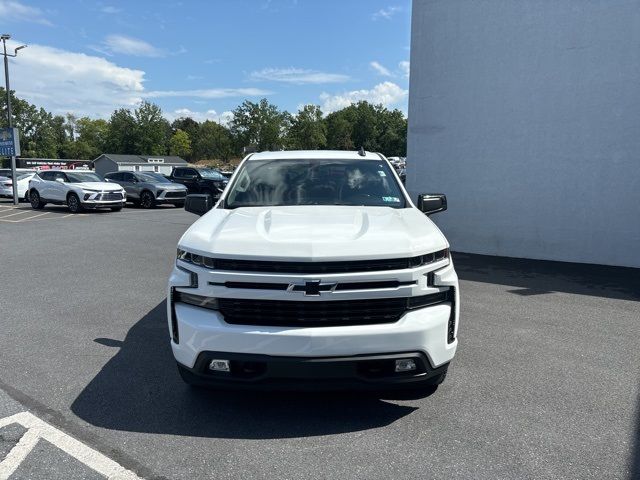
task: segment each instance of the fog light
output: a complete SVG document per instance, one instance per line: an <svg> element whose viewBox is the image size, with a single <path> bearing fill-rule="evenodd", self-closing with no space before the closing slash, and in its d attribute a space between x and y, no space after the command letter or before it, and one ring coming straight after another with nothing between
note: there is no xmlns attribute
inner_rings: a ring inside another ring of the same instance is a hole
<svg viewBox="0 0 640 480"><path fill-rule="evenodd" d="M230 372L230 363L228 360L218 359L213 359L215 360L211 360L209 365L209 369L215 371Z"/></svg>
<svg viewBox="0 0 640 480"><path fill-rule="evenodd" d="M395 361L395 372L404 372L416 370L416 364L414 360L412 359L401 359Z"/></svg>

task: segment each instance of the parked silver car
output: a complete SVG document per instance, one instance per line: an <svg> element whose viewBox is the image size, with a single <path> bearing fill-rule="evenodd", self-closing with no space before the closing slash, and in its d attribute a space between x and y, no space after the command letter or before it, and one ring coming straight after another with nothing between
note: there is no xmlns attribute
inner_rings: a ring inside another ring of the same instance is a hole
<svg viewBox="0 0 640 480"><path fill-rule="evenodd" d="M183 207L188 189L183 185L172 182L162 175L154 172L126 172L122 171L109 173L105 175L105 181L119 184L126 190L127 196L127 200L144 208L152 208L158 204L167 203L173 204L177 207Z"/></svg>

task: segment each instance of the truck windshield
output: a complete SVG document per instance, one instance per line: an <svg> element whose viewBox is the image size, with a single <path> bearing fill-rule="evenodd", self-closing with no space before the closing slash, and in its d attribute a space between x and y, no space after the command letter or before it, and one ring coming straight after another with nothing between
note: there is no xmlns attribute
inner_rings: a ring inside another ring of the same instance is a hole
<svg viewBox="0 0 640 480"><path fill-rule="evenodd" d="M225 200L225 208L268 206L320 205L381 206L396 208L405 208L405 198L391 170L386 162L369 160L341 160L327 159L299 160L283 159L281 160L249 160L244 163Z"/></svg>

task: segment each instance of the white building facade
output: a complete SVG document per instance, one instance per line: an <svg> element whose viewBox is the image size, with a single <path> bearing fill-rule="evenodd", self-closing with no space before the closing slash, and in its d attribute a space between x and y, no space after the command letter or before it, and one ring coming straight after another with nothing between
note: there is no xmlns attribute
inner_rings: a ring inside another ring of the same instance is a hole
<svg viewBox="0 0 640 480"><path fill-rule="evenodd" d="M451 242L453 250L472 253L599 264L640 267L640 1L610 0L517 0L413 0L409 116L407 186L413 197L420 193L447 193L449 210L433 217Z"/></svg>

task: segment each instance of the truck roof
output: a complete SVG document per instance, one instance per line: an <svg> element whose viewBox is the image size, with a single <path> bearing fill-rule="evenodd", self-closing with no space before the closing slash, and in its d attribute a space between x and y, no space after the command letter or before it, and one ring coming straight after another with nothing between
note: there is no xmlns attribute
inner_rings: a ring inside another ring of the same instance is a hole
<svg viewBox="0 0 640 480"><path fill-rule="evenodd" d="M364 157L357 151L344 150L346 151L336 150L294 150L292 151L269 151L256 153L252 154L248 157L247 161L258 160L295 159L305 160L314 159L359 160L381 160L381 155L373 152L364 152Z"/></svg>

